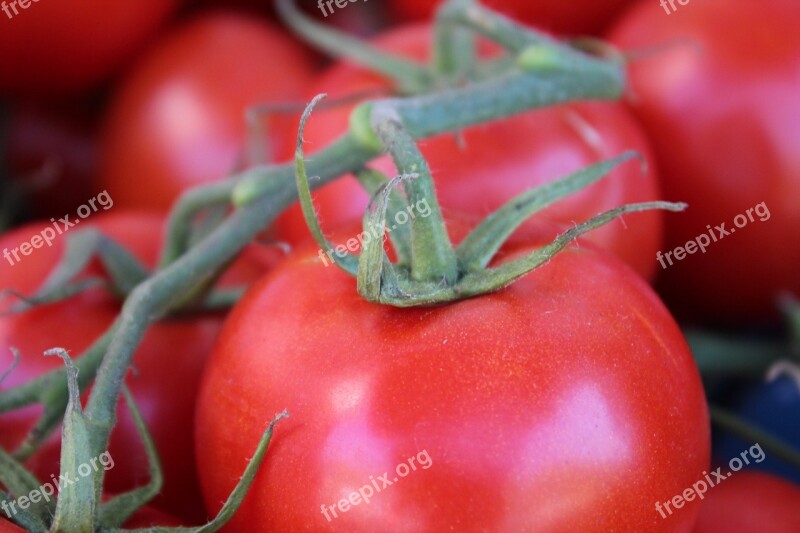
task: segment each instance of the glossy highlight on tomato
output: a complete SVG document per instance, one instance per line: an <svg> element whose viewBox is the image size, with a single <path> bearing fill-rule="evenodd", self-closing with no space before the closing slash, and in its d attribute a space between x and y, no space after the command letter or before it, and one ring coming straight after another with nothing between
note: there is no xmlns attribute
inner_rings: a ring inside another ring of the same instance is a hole
<svg viewBox="0 0 800 533"><path fill-rule="evenodd" d="M102 148L104 152L98 186L109 191L121 207L166 211L184 189L223 179L246 164L247 111L257 105L294 102L311 78L313 66L306 50L275 25L234 13L210 12L190 20L165 38L126 77L114 98L107 116ZM264 151L285 151L276 132L296 129L296 121L287 116L273 114L264 118L262 124L267 131Z"/></svg>
<svg viewBox="0 0 800 533"><path fill-rule="evenodd" d="M357 294L355 280L332 266L325 267L313 246L300 249L251 290L230 315L206 371L197 409L197 460L206 505L214 512L238 480L265 424L277 413L287 408L291 416L277 427L268 455L243 506L229 526L229 531L323 530L340 531L514 531L537 530L582 531L690 531L699 508L693 503L666 525L653 509L653 504L680 492L709 467L709 419L698 373L682 335L659 299L629 268L588 244L571 248L503 291L441 307L401 309L367 303ZM414 472L374 495L371 501L327 519L323 510L425 450L433 465ZM506 260L527 249L512 248ZM344 232L333 242L341 242L352 233Z"/></svg>

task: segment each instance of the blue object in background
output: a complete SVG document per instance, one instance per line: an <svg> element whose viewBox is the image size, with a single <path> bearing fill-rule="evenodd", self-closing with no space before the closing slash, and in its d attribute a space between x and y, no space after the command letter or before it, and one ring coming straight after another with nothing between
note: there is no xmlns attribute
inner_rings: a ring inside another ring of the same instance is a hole
<svg viewBox="0 0 800 533"><path fill-rule="evenodd" d="M772 381L749 388L731 408L739 417L780 439L797 450L800 450L800 391L796 382L785 374ZM713 448L715 459L724 462L738 456L754 444L743 440L726 431L719 431L714 435L718 436ZM800 470L774 457L770 457L769 451L765 451L767 457L759 464L750 466L781 476L800 485Z"/></svg>

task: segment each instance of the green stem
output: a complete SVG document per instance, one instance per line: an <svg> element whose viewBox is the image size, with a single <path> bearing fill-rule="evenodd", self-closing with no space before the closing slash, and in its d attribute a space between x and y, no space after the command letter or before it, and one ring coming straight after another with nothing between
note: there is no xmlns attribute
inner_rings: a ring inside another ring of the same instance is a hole
<svg viewBox="0 0 800 533"><path fill-rule="evenodd" d="M191 189L181 196L171 211L167 225L167 233L159 264L162 268L172 263L189 248L192 222L195 216L204 209L220 205L227 205L230 201L232 192L237 184L232 179L219 183L212 184L199 188Z"/></svg>
<svg viewBox="0 0 800 533"><path fill-rule="evenodd" d="M450 79L455 80L469 76L473 71L477 62L475 34L453 20L453 12L459 13L475 4L475 0L449 0L443 4L437 13L437 22L435 26L434 71Z"/></svg>
<svg viewBox="0 0 800 533"><path fill-rule="evenodd" d="M404 176L417 174L418 178L406 180L405 185L409 205L415 205L426 200L430 206L430 215L426 217L413 217L410 222L411 230L411 278L418 281L444 280L448 285L454 283L458 276L458 265L455 252L450 241L438 201L434 189L434 184L428 164L411 135L406 132L399 116L385 106L380 112L372 111L372 125L383 143L391 154L399 174Z"/></svg>

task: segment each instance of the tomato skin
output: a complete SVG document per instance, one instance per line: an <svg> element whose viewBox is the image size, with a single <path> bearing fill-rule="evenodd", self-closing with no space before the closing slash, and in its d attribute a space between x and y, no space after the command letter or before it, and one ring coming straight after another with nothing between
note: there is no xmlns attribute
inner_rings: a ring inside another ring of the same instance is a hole
<svg viewBox="0 0 800 533"><path fill-rule="evenodd" d="M144 507L138 511L129 521L125 523L125 528L131 528L166 527L183 526L182 522L171 516L150 507Z"/></svg>
<svg viewBox="0 0 800 533"><path fill-rule="evenodd" d="M420 147L432 170L440 203L445 209L483 217L528 188L554 181L588 165L634 150L640 152L648 163L649 171L644 177L637 163L628 163L600 182L548 209L541 217L568 224L576 223L623 204L659 199L659 186L649 146L641 130L621 104L613 103L582 103L539 110L489 124L468 128L463 133L467 149L461 149L452 134L421 141ZM662 212L648 212L629 216L591 234L588 240L613 251L646 278L652 277L656 267L655 254L661 245ZM369 199L352 177L339 180L315 193L315 204L325 225L333 227L362 216ZM331 99L378 89L388 90L391 84L385 79L349 64L341 63L316 80L309 94L328 93ZM309 153L323 147L346 131L351 105L316 111L309 121L304 136ZM376 41L382 48L404 56L422 60L429 55L430 29L428 25L412 25L386 34ZM309 234L299 207L294 207L276 223L278 236L294 244L306 239ZM371 165L391 175L397 173L390 159L385 157Z"/></svg>
<svg viewBox="0 0 800 533"><path fill-rule="evenodd" d="M733 533L753 533L763 531L774 533L795 533L800 530L800 514L797 510L800 505L800 487L770 475L755 471L742 471L734 474L719 485L709 490L703 503L694 533L714 533L722 531Z"/></svg>
<svg viewBox="0 0 800 533"><path fill-rule="evenodd" d="M0 11L0 47L4 52L0 57L0 92L17 96L54 96L77 93L95 86L105 80L136 52L174 10L180 4L180 0L120 0L112 2L105 0L72 0L68 2L51 2L34 0L27 9L18 9L20 13L8 21L8 14Z"/></svg>
<svg viewBox="0 0 800 533"><path fill-rule="evenodd" d="M707 468L709 457L708 415L697 371L677 326L649 287L628 268L589 245L570 249L504 291L442 307L399 309L370 304L358 297L354 280L336 268L323 266L314 247L300 249L257 285L231 313L206 370L197 408L197 459L206 505L214 512L240 476L267 421L285 408L292 414L277 427L271 447L245 503L229 526L229 531L321 530L342 531L610 531L690 531L698 508L693 504L665 525L652 506L675 495ZM412 473L365 504L327 521L319 506L330 505L425 450L433 465Z"/></svg>
<svg viewBox="0 0 800 533"><path fill-rule="evenodd" d="M568 2L561 0L483 0L481 3L502 13L518 21L566 34L578 34L596 32L604 28L627 6L631 5L635 0L605 0L601 2L590 0L572 0ZM426 0L391 0L390 7L398 15L404 18L416 20L423 19L431 19L435 14L435 10L441 2Z"/></svg>
<svg viewBox="0 0 800 533"><path fill-rule="evenodd" d="M24 533L25 530L6 520L0 518L0 533Z"/></svg>
<svg viewBox="0 0 800 533"><path fill-rule="evenodd" d="M666 252L685 244L723 221L730 230L734 217L764 201L772 214L767 222L756 221L710 246L705 254L696 254L668 267L662 275L662 292L667 302L680 315L697 322L733 324L776 318L775 297L782 291L800 292L800 248L791 244L800 239L800 163L795 152L800 140L798 87L800 83L800 36L795 29L800 21L800 3L789 1L728 3L723 0L710 0L682 8L678 16L668 16L646 2L631 11L612 33L611 40L624 49L672 46L633 63L630 68L631 105L649 132L662 170L666 199L686 201L691 206L686 213L668 218Z"/></svg>
<svg viewBox="0 0 800 533"><path fill-rule="evenodd" d="M245 111L254 105L296 100L312 73L311 61L303 48L276 26L240 15L220 12L200 16L177 29L147 55L124 82L110 109L103 141L104 156L99 183L101 188L107 188L121 206L159 210L167 210L183 189L225 178L243 162L246 132ZM295 129L295 123L284 116L267 122L276 132L286 128Z"/></svg>
<svg viewBox="0 0 800 533"><path fill-rule="evenodd" d="M164 492L153 502L156 506L196 521L205 520L194 470L192 414L204 362L221 326L221 317L210 315L157 323L149 330L133 362L139 374L128 373L128 382L157 445L164 470ZM21 364L0 386L4 390L17 386L63 364L59 358L41 356L44 350L58 346L66 349L77 357L109 327L120 311L120 304L100 290L92 290L60 303L39 307L15 316L0 317L0 367L4 371L11 364L10 347L16 347L21 353ZM114 467L108 471L106 488L115 494L147 482L147 463L140 439L128 410L122 401L118 411L119 421L112 435L109 451L114 461ZM95 226L127 247L147 265L155 262L164 221L162 217L115 211L106 215L98 215L84 222ZM18 265L10 266L4 259L0 269L0 287L14 289L24 294L31 294L51 271L64 249L65 235L53 241L53 246L36 249ZM41 409L36 406L0 415L0 444L6 449L14 449L30 429ZM28 465L42 480L59 472L60 434L52 436L41 452L28 461ZM0 237L0 250L15 247L39 233L44 224L29 224ZM264 272L248 257L230 277L231 281L253 280L254 271ZM90 268L95 275L102 273L94 263ZM171 371L165 372L165 363Z"/></svg>

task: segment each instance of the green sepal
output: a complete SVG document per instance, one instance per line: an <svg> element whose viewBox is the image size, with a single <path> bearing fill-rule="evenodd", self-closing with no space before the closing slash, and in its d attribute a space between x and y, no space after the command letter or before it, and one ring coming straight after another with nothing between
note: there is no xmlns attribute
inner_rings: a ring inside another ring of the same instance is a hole
<svg viewBox="0 0 800 533"><path fill-rule="evenodd" d="M92 472L91 463L93 455L89 432L89 424L82 411L80 399L80 389L78 383L78 372L65 349L55 348L45 352L45 356L58 356L63 359L66 367L69 398L63 424L62 436L60 489L51 530L52 532L93 533L95 524L96 497L96 472ZM85 476L80 473L80 467L88 465L91 475Z"/></svg>
<svg viewBox="0 0 800 533"><path fill-rule="evenodd" d="M324 235L315 211L313 204L303 149L303 135L308 118L316 105L326 97L323 93L314 98L302 115L297 140L295 159L295 169L296 183L301 207L307 225L314 239L324 252L328 253L333 263L354 277L357 275L358 263L357 257L350 253L339 255L333 252L334 248Z"/></svg>
<svg viewBox="0 0 800 533"><path fill-rule="evenodd" d="M400 224L392 231L388 233L400 265L409 265L411 260L411 232L408 224ZM379 171L366 168L356 172L355 175L359 182L373 200L390 182L389 178ZM397 213L405 211L409 205L406 197L392 187L386 209L386 219L395 220ZM368 225L364 230L369 231Z"/></svg>
<svg viewBox="0 0 800 533"><path fill-rule="evenodd" d="M413 281L399 271L393 281L383 276L379 298L371 300L384 304L400 307L435 305L461 300L497 291L507 286L516 280L549 261L557 254L580 236L614 220L625 214L656 209L662 209L675 212L684 210L687 205L665 202L648 202L627 205L607 211L571 228L559 236L552 242L523 257L490 269L467 273L454 285L433 282L421 283Z"/></svg>
<svg viewBox="0 0 800 533"><path fill-rule="evenodd" d="M603 178L620 165L629 160L638 156L637 152L627 152L621 156L585 168L557 181L526 191L508 202L489 216L463 240L456 250L462 271L471 272L485 268L507 239L517 228L537 212Z"/></svg>
<svg viewBox="0 0 800 533"><path fill-rule="evenodd" d="M270 423L261 438L255 452L239 482L213 521L205 525L197 527L156 527L136 529L122 529L101 527L100 531L104 533L120 533L132 531L142 533L212 533L218 531L227 524L241 505L255 478L259 468L265 457L276 425L280 420L289 416L288 412L284 411L276 416Z"/></svg>

